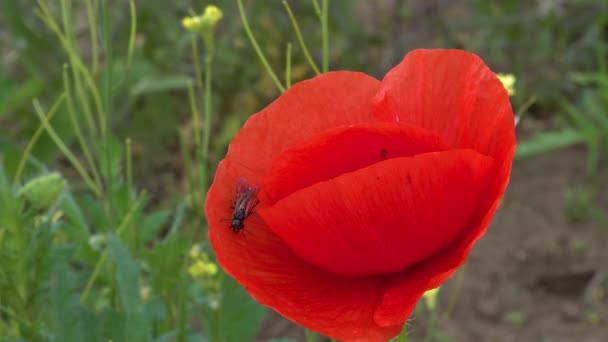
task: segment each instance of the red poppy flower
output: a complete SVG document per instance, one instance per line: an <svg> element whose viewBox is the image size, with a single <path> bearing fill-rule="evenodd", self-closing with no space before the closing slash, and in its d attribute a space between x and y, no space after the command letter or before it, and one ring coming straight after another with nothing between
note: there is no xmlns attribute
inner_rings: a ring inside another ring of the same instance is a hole
<svg viewBox="0 0 608 342"><path fill-rule="evenodd" d="M507 92L492 71L476 55L456 50L415 50L380 81L361 73L345 71L331 72L294 85L270 105L249 119L230 145L225 159L219 164L214 182L209 191L205 208L209 224L209 237L220 265L258 301L303 326L340 340L383 341L397 335L423 292L441 285L464 262L474 242L485 233L507 184L515 148L514 119ZM259 186L258 203L244 220L244 231L235 233L230 225L234 210L235 188L242 177L252 186Z"/></svg>

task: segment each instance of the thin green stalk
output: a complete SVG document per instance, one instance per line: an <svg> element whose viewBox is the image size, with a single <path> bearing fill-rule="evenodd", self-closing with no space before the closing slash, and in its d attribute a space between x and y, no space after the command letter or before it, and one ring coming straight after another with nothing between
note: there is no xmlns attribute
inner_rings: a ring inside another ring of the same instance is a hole
<svg viewBox="0 0 608 342"><path fill-rule="evenodd" d="M437 310L438 309L435 308L428 310L429 317L427 323L425 336L423 342L431 342L433 339L433 333L436 320L437 316Z"/></svg>
<svg viewBox="0 0 608 342"><path fill-rule="evenodd" d="M132 157L132 142L130 138L125 139L126 167L126 174L127 188L128 198L127 196L128 205L131 206L132 204L134 186L133 185L133 180ZM137 255L138 243L137 225L131 223L129 228L131 232L132 248L134 255Z"/></svg>
<svg viewBox="0 0 608 342"><path fill-rule="evenodd" d="M37 142L45 128L45 124L48 124L50 121L58 111L58 110L65 99L65 92L57 99L49 111L49 112L44 118L44 122L39 126L30 140L27 145L22 155L16 170L13 180L13 184L16 185L20 182L27 161L30 155L33 148Z"/></svg>
<svg viewBox="0 0 608 342"><path fill-rule="evenodd" d="M318 3L318 0L314 0L312 1L315 12L320 19L322 15L321 9Z"/></svg>
<svg viewBox="0 0 608 342"><path fill-rule="evenodd" d="M193 181L190 186L192 204L196 207L202 207L204 193L202 188L204 173L203 168L205 161L202 156L202 149L203 149L201 136L200 113L198 109L196 98L194 95L194 90L191 84L188 89L190 107L193 118L193 128L194 134L195 152L199 174L201 189L200 194L194 190L196 188ZM196 84L202 98L204 99L206 95L204 89L202 71L200 65L200 58L197 40L197 36L193 35L192 38L192 55L195 71ZM207 121L205 120L204 125L207 126ZM191 170L189 170L191 175L192 175Z"/></svg>
<svg viewBox="0 0 608 342"><path fill-rule="evenodd" d="M269 64L265 56L259 46L252 32L247 19L242 2L242 0L237 0L237 4L239 9L240 16L245 30L261 62L278 89L282 92L284 92L285 88L280 82L273 70Z"/></svg>
<svg viewBox="0 0 608 342"><path fill-rule="evenodd" d="M306 342L316 342L317 340L318 335L314 332L311 331L307 329L305 329L305 336Z"/></svg>
<svg viewBox="0 0 608 342"><path fill-rule="evenodd" d="M76 89L78 93L78 97L81 101L86 115L92 117L92 112L86 100L87 98L81 83L79 75L82 75L94 101L99 121L103 121L103 110L101 98L95 82L89 71L83 63L76 51L72 46L51 15L46 3L42 0L38 0L39 8L34 10L35 14L55 33L67 54L68 54L74 75ZM94 131L95 131L95 127L89 127Z"/></svg>
<svg viewBox="0 0 608 342"><path fill-rule="evenodd" d="M74 65L76 60L81 61L81 57L76 47L71 17L71 0L60 0L61 9L63 24L63 34L59 31L58 35L63 35L64 46L70 60ZM77 71L74 75L76 86L83 97L82 101L86 102L82 89L82 85ZM89 128L94 132L95 130L92 121L92 115L87 116ZM46 10L47 16L51 17L47 8ZM88 107L88 103L82 105Z"/></svg>
<svg viewBox="0 0 608 342"><path fill-rule="evenodd" d="M102 0L101 5L103 33L105 58L103 96L104 120L102 122L101 130L105 153L107 178L106 180L107 192L109 193L113 190L112 159L111 134L110 132L112 119L112 80L113 58L111 25L108 8L108 0ZM110 213L114 211L113 202L113 196L108 194L106 198L108 203ZM110 219L114 216L110 214Z"/></svg>
<svg viewBox="0 0 608 342"><path fill-rule="evenodd" d="M310 54L306 44L303 38L300 28L289 4L286 0L283 0L283 4L289 17L291 21L297 37L300 45L309 64L316 74L319 76L320 72L316 64Z"/></svg>
<svg viewBox="0 0 608 342"><path fill-rule="evenodd" d="M95 162L81 128L78 120L75 113L73 97L72 96L71 87L67 73L67 66L64 66L63 75L63 79L64 89L67 96L67 101L68 113L81 148L89 165L91 171L95 182L101 188L101 179L96 166Z"/></svg>
<svg viewBox="0 0 608 342"><path fill-rule="evenodd" d="M329 14L328 7L329 0L323 0L322 5L321 28L322 26L322 43L323 57L322 64L323 72L327 72L329 69L329 37L328 22L328 18Z"/></svg>
<svg viewBox="0 0 608 342"><path fill-rule="evenodd" d="M89 25L90 39L91 43L92 59L92 67L93 73L97 73L99 66L99 48L98 44L97 23L97 18L94 9L93 5L90 0L85 0L85 4L87 15L87 21Z"/></svg>
<svg viewBox="0 0 608 342"><path fill-rule="evenodd" d="M198 50L197 36L196 35L192 35L192 57L194 65L196 82L197 87L201 93L201 98L205 97L204 96L203 89L203 79L202 72L199 62L200 64L200 58Z"/></svg>
<svg viewBox="0 0 608 342"><path fill-rule="evenodd" d="M292 44L291 42L287 44L286 55L286 60L285 79L286 87L287 89L291 87L292 82L291 78L291 74L292 54Z"/></svg>
<svg viewBox="0 0 608 342"><path fill-rule="evenodd" d="M185 134L181 131L179 132L180 144L180 150L182 158L184 165L184 169L186 176L187 188L190 198L191 206L196 208L200 208L200 204L196 195L193 175L192 170L192 164L188 150L186 140L184 136Z"/></svg>
<svg viewBox="0 0 608 342"><path fill-rule="evenodd" d="M455 275L455 284L454 289L451 294L449 298L447 306L443 314L443 319L448 320L459 298L461 290L462 290L464 281L464 276L465 278L467 264L465 263L462 267L460 271Z"/></svg>
<svg viewBox="0 0 608 342"><path fill-rule="evenodd" d="M130 31L128 47L127 60L127 68L130 68L132 61L133 54L135 45L136 34L137 28L137 15L136 8L134 0L129 0L130 16Z"/></svg>
<svg viewBox="0 0 608 342"><path fill-rule="evenodd" d="M75 156L69 149L56 132L48 122L38 100L36 98L33 102L36 114L47 132L47 133L70 162L92 191L99 197L102 195L101 191L94 182L88 174L86 170L80 162ZM61 95L65 97L65 93Z"/></svg>
<svg viewBox="0 0 608 342"><path fill-rule="evenodd" d="M81 295L80 299L81 303L84 303L88 297L93 285L99 274L103 265L107 259L108 255L108 248L106 247L101 256L98 260L91 275L90 276ZM120 236L123 231L130 225L135 215L143 204L145 199L145 192L142 191L127 213L124 217L116 231L117 236Z"/></svg>
<svg viewBox="0 0 608 342"><path fill-rule="evenodd" d="M400 334L396 339L395 342L406 342L408 341L407 328L407 322L405 322L403 328L403 329Z"/></svg>
<svg viewBox="0 0 608 342"><path fill-rule="evenodd" d="M205 198L208 186L208 164L209 166L208 158L211 132L212 96L212 68L213 56L208 54L205 60L205 74L204 117L202 159L199 166L201 170L201 189L202 193L200 197Z"/></svg>

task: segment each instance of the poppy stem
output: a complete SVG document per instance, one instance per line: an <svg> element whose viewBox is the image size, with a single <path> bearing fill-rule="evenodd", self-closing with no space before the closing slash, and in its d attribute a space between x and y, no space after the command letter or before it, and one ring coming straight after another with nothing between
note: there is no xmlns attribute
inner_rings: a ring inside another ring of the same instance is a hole
<svg viewBox="0 0 608 342"><path fill-rule="evenodd" d="M316 342L317 340L318 335L314 332L311 331L307 329L305 329L305 336L306 342Z"/></svg>
<svg viewBox="0 0 608 342"><path fill-rule="evenodd" d="M403 329L400 334L395 340L395 342L407 342L408 338L407 333L407 322L406 322L403 327Z"/></svg>

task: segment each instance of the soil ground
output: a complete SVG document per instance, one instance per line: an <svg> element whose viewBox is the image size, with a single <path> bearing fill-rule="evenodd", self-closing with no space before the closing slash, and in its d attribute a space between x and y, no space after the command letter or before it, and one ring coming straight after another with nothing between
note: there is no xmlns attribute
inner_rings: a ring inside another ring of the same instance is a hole
<svg viewBox="0 0 608 342"><path fill-rule="evenodd" d="M433 341L449 341L468 342L472 341L505 342L515 341L548 342L601 342L608 340L608 228L588 218L574 223L566 213L571 204L566 195L589 184L586 179L586 158L584 148L572 148L530 159L515 161L511 181L503 202L487 234L474 248L465 267L443 286L439 298L438 318ZM304 341L302 329L272 313L260 337L261 341L271 337L291 337ZM408 323L412 341L423 341L426 332L424 311L412 316ZM607 208L608 192L604 178L595 204L600 211Z"/></svg>

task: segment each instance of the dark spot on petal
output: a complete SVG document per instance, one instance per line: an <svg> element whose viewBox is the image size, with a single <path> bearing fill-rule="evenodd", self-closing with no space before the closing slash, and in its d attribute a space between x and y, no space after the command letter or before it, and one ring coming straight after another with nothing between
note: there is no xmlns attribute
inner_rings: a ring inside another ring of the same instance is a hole
<svg viewBox="0 0 608 342"><path fill-rule="evenodd" d="M388 151L386 150L388 149L382 149L381 154L381 158L382 160L386 159Z"/></svg>
<svg viewBox="0 0 608 342"><path fill-rule="evenodd" d="M412 184L412 178L410 174L407 175L407 180L408 184Z"/></svg>

